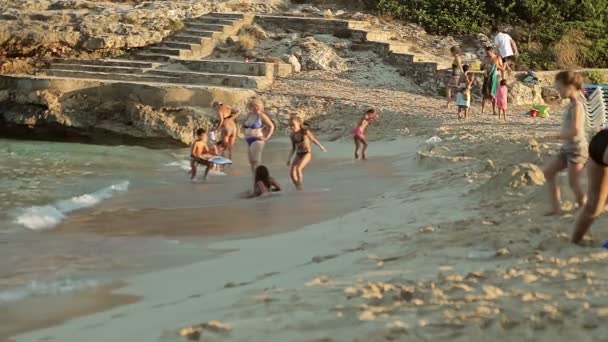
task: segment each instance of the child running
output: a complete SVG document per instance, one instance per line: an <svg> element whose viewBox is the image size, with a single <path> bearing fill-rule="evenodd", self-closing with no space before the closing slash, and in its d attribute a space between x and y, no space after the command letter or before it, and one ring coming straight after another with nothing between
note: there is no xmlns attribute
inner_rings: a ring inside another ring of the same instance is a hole
<svg viewBox="0 0 608 342"><path fill-rule="evenodd" d="M191 149L191 154L190 158L191 164L191 180L195 180L197 173L197 167L199 163L206 166L203 178L206 181L209 171L213 167L213 163L209 163L207 159L211 158L213 154L208 145L207 131L203 128L199 128L196 132L196 139L193 143Z"/></svg>
<svg viewBox="0 0 608 342"><path fill-rule="evenodd" d="M499 119L500 120L502 114L502 118L506 121L506 112L508 105L508 92L507 83L506 79L502 79L498 88L496 95L496 105L498 109L498 113Z"/></svg>
<svg viewBox="0 0 608 342"><path fill-rule="evenodd" d="M560 191L556 177L559 172L567 168L570 186L576 197L577 204L582 208L586 202L586 196L580 184L580 180L583 169L588 157L587 141L584 128L586 120L582 104L578 99L583 83L583 79L580 73L569 71L562 71L556 75L556 87L559 91L562 98L569 98L570 102L563 115L561 132L555 136L561 139L563 143L557 156L545 167L544 172L550 194L552 209L549 215L562 215Z"/></svg>
<svg viewBox="0 0 608 342"><path fill-rule="evenodd" d="M287 165L291 166L290 173L290 177L297 190L302 190L303 178L303 170L311 160L312 156L312 149L311 142L318 146L321 151L326 152L326 150L315 137L311 131L303 127L303 122L301 118L297 117L292 117L290 121L290 126L293 131L291 135L292 148L287 161ZM294 159L293 157L295 153L296 157Z"/></svg>
<svg viewBox="0 0 608 342"><path fill-rule="evenodd" d="M455 102L458 107L458 118L467 119L468 113L470 106L470 101L473 79L469 73L470 67L469 65L463 65L462 70L464 71L460 76L458 83L458 91Z"/></svg>
<svg viewBox="0 0 608 342"><path fill-rule="evenodd" d="M590 160L588 164L588 201L577 217L575 228L572 238L573 243L580 243L584 236L590 228L592 224L603 212L607 202L608 196L608 128L596 134L591 140L589 144L589 151Z"/></svg>
<svg viewBox="0 0 608 342"><path fill-rule="evenodd" d="M368 145L366 138L364 134L366 129L370 123L376 121L379 117L374 109L368 109L364 114L358 122L357 126L352 132L354 140L355 146L355 159L359 159L359 151L361 148L361 154L362 160L366 160L366 152Z"/></svg>

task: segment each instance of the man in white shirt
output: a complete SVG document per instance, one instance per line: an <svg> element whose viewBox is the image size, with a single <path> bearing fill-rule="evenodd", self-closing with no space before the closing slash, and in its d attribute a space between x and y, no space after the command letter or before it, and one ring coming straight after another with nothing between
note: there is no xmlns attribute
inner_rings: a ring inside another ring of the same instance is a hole
<svg viewBox="0 0 608 342"><path fill-rule="evenodd" d="M510 65L513 61L513 57L519 55L517 46L515 42L510 35L500 31L497 27L493 27L492 33L495 34L494 43L499 54L502 58L504 64L510 69Z"/></svg>

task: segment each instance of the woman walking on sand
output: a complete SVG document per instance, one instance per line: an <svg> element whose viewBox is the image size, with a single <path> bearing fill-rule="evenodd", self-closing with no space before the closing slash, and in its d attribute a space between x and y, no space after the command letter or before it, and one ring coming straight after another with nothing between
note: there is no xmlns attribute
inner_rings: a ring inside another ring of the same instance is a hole
<svg viewBox="0 0 608 342"><path fill-rule="evenodd" d="M292 117L290 121L290 125L293 132L290 137L292 144L292 148L286 164L291 167L290 172L290 177L297 190L302 190L303 178L303 170L311 160L312 156L312 142L319 147L321 151L326 152L325 147L317 140L312 132L304 127L302 119L298 117ZM294 153L296 157L293 159Z"/></svg>
<svg viewBox="0 0 608 342"><path fill-rule="evenodd" d="M482 93L483 97L482 101L481 114L485 113L484 112L486 101L490 101L492 105L493 114L497 116L496 105L496 101L495 96L497 92L499 79L498 78L498 73L504 71L504 65L501 58L494 50L494 48L488 46L486 49L486 56L482 65L482 69L485 70L485 74L483 82Z"/></svg>
<svg viewBox="0 0 608 342"><path fill-rule="evenodd" d="M591 159L588 164L588 200L578 215L572 239L572 243L580 243L584 236L590 228L595 219L602 213L606 205L608 194L608 128L596 134L590 142L588 152Z"/></svg>
<svg viewBox="0 0 608 342"><path fill-rule="evenodd" d="M260 99L254 98L249 102L248 106L249 112L242 126L245 131L245 139L248 145L248 150L249 160L252 172L255 172L257 166L262 163L262 155L265 144L265 142L269 140L273 134L275 129L274 125L268 116L264 111L264 104ZM263 131L264 127L268 127L268 132L265 136Z"/></svg>
<svg viewBox="0 0 608 342"><path fill-rule="evenodd" d="M583 108L583 104L579 101L579 97L583 84L583 78L580 73L569 71L562 71L556 75L556 87L559 91L562 98L570 98L570 103L563 114L562 121L562 127L560 132L555 136L563 141L562 145L557 156L545 167L544 172L549 191L552 208L550 215L562 215L560 189L556 177L559 172L565 169L568 169L569 184L576 197L577 204L581 207L585 206L586 196L582 189L580 182L581 175L588 157L587 141L584 128L586 119Z"/></svg>
<svg viewBox="0 0 608 342"><path fill-rule="evenodd" d="M462 51L459 46L453 46L450 50L453 57L453 60L451 70L451 74L449 78L446 86L446 90L447 102L446 107L449 108L452 99L452 95L453 91L459 87L459 81L463 73L462 58L461 60Z"/></svg>

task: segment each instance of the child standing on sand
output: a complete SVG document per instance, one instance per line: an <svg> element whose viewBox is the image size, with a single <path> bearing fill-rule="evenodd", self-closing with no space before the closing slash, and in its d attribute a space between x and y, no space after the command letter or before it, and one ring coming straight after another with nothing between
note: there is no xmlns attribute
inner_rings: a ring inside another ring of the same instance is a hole
<svg viewBox="0 0 608 342"><path fill-rule="evenodd" d="M506 112L508 105L508 92L507 83L506 79L502 79L504 80L501 80L496 95L496 105L498 109L498 113L499 119L500 121L502 115L503 118L506 122Z"/></svg>
<svg viewBox="0 0 608 342"><path fill-rule="evenodd" d="M469 65L463 65L462 68L463 72L460 76L458 83L458 91L455 102L458 107L458 119L462 118L467 119L468 113L470 106L470 98L473 80L472 76L467 72L471 69Z"/></svg>
<svg viewBox="0 0 608 342"><path fill-rule="evenodd" d="M193 143L191 149L191 154L190 158L191 164L191 180L195 180L197 173L197 169L199 163L206 166L203 178L205 181L207 178L207 176L213 164L208 161L207 159L211 158L213 155L208 145L207 133L205 129L199 128L196 132L196 139Z"/></svg>
<svg viewBox="0 0 608 342"><path fill-rule="evenodd" d="M291 117L290 124L292 131L290 138L292 143L292 149L287 161L287 166L291 165L290 176L293 183L297 190L302 190L303 178L303 170L311 160L312 156L312 142L316 145L324 152L326 152L325 147L317 140L312 132L304 127L302 119L298 117ZM293 159L294 153L296 157Z"/></svg>
<svg viewBox="0 0 608 342"><path fill-rule="evenodd" d="M556 75L556 87L559 91L562 98L570 98L570 103L563 114L562 123L562 129L555 137L561 139L563 143L557 156L544 168L544 173L550 194L552 210L548 215L559 215L562 213L560 191L556 177L559 172L565 169L568 169L569 184L576 197L577 204L581 207L585 205L586 200L586 196L580 184L580 180L583 169L588 158L588 152L587 141L584 128L586 119L583 108L583 104L579 100L579 95L583 85L583 78L580 73L571 71L562 71Z"/></svg>
<svg viewBox="0 0 608 342"><path fill-rule="evenodd" d="M368 145L365 135L365 131L369 124L377 120L379 116L374 109L368 109L364 114L358 122L356 128L352 132L354 140L355 146L355 159L359 159L359 150L361 149L362 160L366 160L366 152Z"/></svg>

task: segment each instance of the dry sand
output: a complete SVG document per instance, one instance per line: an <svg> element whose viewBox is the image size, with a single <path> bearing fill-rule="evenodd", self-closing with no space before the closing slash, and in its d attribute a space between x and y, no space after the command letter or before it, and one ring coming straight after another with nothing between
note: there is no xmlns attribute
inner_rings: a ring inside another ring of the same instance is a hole
<svg viewBox="0 0 608 342"><path fill-rule="evenodd" d="M492 339L503 341L608 341L608 306L606 266L608 251L599 247L608 234L603 218L593 226L594 239L586 240L587 248L568 243L574 220L572 213L559 218L541 216L548 209L542 174L538 168L557 150L558 142L545 137L559 128L559 114L547 119L533 119L523 115L527 108L510 108L506 124L491 115L480 116L478 103L468 121L457 120L455 110L444 109L444 99L426 96L407 84L369 87L359 77L308 72L281 81L263 95L271 108L307 109L313 127L331 139L351 143L347 133L364 107L373 106L381 111L381 121L370 128L370 154L395 155L398 178L391 190L370 199L363 208L295 231L257 238L216 243L212 247L230 252L220 258L128 279L129 286L116 293L143 297L142 301L67 322L61 326L20 335L15 341L180 341L180 328L195 326L187 332L202 330L203 341L438 341L482 341ZM435 134L444 140L435 146L418 143ZM359 72L368 74L373 67L381 79L380 67L361 64ZM572 208L570 192L564 188L566 209Z"/></svg>
<svg viewBox="0 0 608 342"><path fill-rule="evenodd" d="M546 201L537 170L520 163L542 163L554 148L554 143L541 137L557 128L556 116L543 120L512 114L506 124L491 116L480 117L477 112L468 122L456 121L454 111L441 109L442 99L424 98L434 113L428 116L421 112L415 121L427 137L432 131L445 140L436 146L417 145L410 140L376 141L371 144L398 153L399 161L396 166L403 177L393 189L373 199L366 207L343 216L288 233L216 244L215 248L235 251L219 259L130 279L128 288L119 292L144 297L141 302L71 321L63 326L19 336L16 341L36 341L43 337L60 341L180 341L180 328L192 326L202 331L202 341L319 341L444 340L469 341L473 340L540 341L575 339L583 341L606 341L608 306L605 266L608 252L597 247L602 240L587 241L590 247L572 246L568 241L574 217L547 218L538 214L546 209ZM404 129L401 118L387 114L379 125L384 129ZM594 228L595 236L608 236L603 219ZM219 320L200 329L196 324ZM410 124L410 132L415 132L416 125Z"/></svg>

